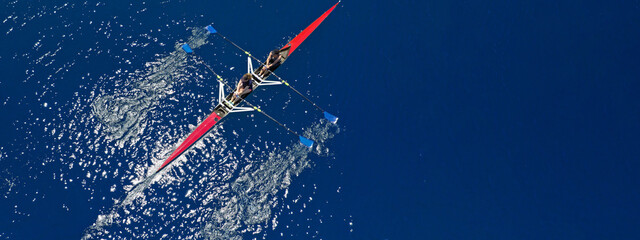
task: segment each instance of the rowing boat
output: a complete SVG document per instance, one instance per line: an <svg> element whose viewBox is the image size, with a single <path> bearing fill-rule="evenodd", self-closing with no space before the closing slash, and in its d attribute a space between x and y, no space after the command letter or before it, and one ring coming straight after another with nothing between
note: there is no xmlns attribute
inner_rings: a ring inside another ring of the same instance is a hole
<svg viewBox="0 0 640 240"><path fill-rule="evenodd" d="M223 90L225 86L230 87L223 82L221 77L217 74L208 66L207 67L217 76L219 83L219 102L212 113L201 123L195 129L172 153L163 163L158 169L156 173L162 170L185 152L195 143L209 132L222 118L226 117L229 113L251 111L256 110L270 118L284 128L298 136L301 143L308 147L312 147L313 141L304 137L289 129L272 118L257 107L247 102L245 99L251 92L243 97L240 101L231 101L234 92L230 92L226 97ZM248 71L254 76L253 87L254 90L261 85L275 85L284 84L303 97L324 113L324 117L330 121L335 123L338 118L323 110L310 100L292 87L287 82L276 75L272 72L262 76L256 74L259 68L253 69L251 61L252 58L259 62L255 57L222 35L210 25L205 28L210 34L217 34L234 45L248 55ZM280 51L282 62L286 61L289 57L299 46L323 21L335 8L341 2L338 2L326 11L283 47ZM187 43L181 47L188 53L194 52ZM279 81L266 80L269 75L273 75L277 77ZM251 108L237 106L243 102L250 104Z"/></svg>

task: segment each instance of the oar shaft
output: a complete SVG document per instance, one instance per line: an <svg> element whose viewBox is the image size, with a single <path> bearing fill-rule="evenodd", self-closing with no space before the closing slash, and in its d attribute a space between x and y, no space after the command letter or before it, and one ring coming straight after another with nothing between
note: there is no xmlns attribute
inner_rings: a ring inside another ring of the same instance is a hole
<svg viewBox="0 0 640 240"><path fill-rule="evenodd" d="M261 109L257 107L249 102L245 100L243 101L253 108L255 108L253 109L261 113L279 125L291 133L300 137L301 135L287 127L283 124L278 121L277 120L261 110Z"/></svg>
<svg viewBox="0 0 640 240"><path fill-rule="evenodd" d="M263 63L249 52L245 50L234 42L227 38L223 35L218 32L215 33L225 40L230 43L243 52L253 59L261 64L261 66L262 66L266 65Z"/></svg>
<svg viewBox="0 0 640 240"><path fill-rule="evenodd" d="M291 90L292 90L302 97L310 103L319 110L323 112L325 112L324 110L312 101L307 97L301 93L296 89L292 87L288 84L284 84L288 86L289 86ZM275 77L275 74L274 75Z"/></svg>

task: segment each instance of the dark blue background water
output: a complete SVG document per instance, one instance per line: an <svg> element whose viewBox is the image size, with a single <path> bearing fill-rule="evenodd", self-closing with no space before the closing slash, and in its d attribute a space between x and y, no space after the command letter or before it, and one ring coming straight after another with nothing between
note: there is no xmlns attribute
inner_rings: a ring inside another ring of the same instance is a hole
<svg viewBox="0 0 640 240"><path fill-rule="evenodd" d="M326 143L331 156L311 156L315 166L294 177L287 194L315 199L304 204L314 211L302 211L299 203L291 203L292 211L279 204L273 212L281 211L278 227L261 232L266 238L385 239L634 239L640 237L639 149L640 119L639 82L640 3L636 1L531 1L344 1L287 62L280 74L296 80L296 86L339 117L340 133ZM220 31L260 56L284 43L334 3L325 1L249 1L217 2L169 1L161 3L114 2L94 3L14 1L0 11L0 42L4 48L0 52L0 169L2 197L0 201L0 239L80 238L85 230L113 206L113 200L127 193L121 187L109 192L111 184L129 185L131 180L122 176L87 182L80 181L86 174L81 167L70 168L51 159L72 159L62 148L86 149L82 139L56 138L50 129L61 129L74 120L65 113L89 112L94 94L114 92L123 85L116 70L132 72L172 51L191 35L191 30L214 22ZM214 99L216 84L209 80L199 80L197 86L180 79L178 91L159 98L171 115L165 116L152 109L148 114L154 119L172 118L177 124L158 123L165 132L192 123L211 109L209 100L190 102L190 92L200 99ZM302 128L320 115L295 113L313 110L307 105L288 107L282 114L278 103L269 102L268 91L260 92L266 109L281 119ZM210 56L217 51L235 52L220 39L211 37L209 47L203 45L204 59L244 69L242 57L217 59ZM206 220L186 222L175 232L160 223L146 227L161 229L175 239L183 228L201 229ZM242 134L262 135L263 131L279 132L276 126L256 115L261 130L245 129ZM137 162L130 152L103 152L90 158L109 159L122 155L126 162ZM239 127L251 117L235 116L225 128ZM186 134L184 129L166 142L169 148ZM131 171L128 165L109 165L109 171ZM280 134L266 141L291 142L287 135ZM150 43L143 47L131 46L132 39ZM73 129L63 132L68 135L91 130ZM163 197L163 185L151 185ZM172 97L182 101L172 105L166 100ZM38 58L59 49L53 57ZM171 172L177 178L186 177L184 173ZM232 138L231 129L221 137ZM155 239L163 236L151 234L145 237Z"/></svg>

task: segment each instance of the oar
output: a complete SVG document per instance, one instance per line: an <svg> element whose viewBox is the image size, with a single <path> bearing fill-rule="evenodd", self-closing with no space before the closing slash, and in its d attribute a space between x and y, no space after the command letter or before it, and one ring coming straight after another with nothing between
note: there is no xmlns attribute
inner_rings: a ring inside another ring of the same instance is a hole
<svg viewBox="0 0 640 240"><path fill-rule="evenodd" d="M301 93L292 86L286 81L280 77L270 70L266 69L268 71L277 78L284 84L314 106L323 113L324 117L329 121L333 123L337 123L338 117L334 116L323 109L314 102L312 101L306 96ZM215 29L210 25L206 27L208 32L212 34L216 34L233 45L241 51L256 61L260 63L263 68L265 65L264 63L255 57L249 52L245 50L235 43L221 34Z"/></svg>

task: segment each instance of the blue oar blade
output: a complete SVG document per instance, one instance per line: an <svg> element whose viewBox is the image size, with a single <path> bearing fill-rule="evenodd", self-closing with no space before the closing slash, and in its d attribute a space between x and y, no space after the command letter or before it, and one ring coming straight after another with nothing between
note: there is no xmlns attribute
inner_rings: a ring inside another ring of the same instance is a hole
<svg viewBox="0 0 640 240"><path fill-rule="evenodd" d="M311 140L301 136L299 136L300 142L304 145L310 148L313 146L314 142L314 141Z"/></svg>
<svg viewBox="0 0 640 240"><path fill-rule="evenodd" d="M182 44L182 49L187 53L192 53L193 51L188 44L184 44L183 46Z"/></svg>
<svg viewBox="0 0 640 240"><path fill-rule="evenodd" d="M324 113L324 117L329 121L335 124L336 122L337 124L338 119L339 118L325 111Z"/></svg>
<svg viewBox="0 0 640 240"><path fill-rule="evenodd" d="M207 29L209 33L214 34L218 32L210 25L209 25L205 28Z"/></svg>

